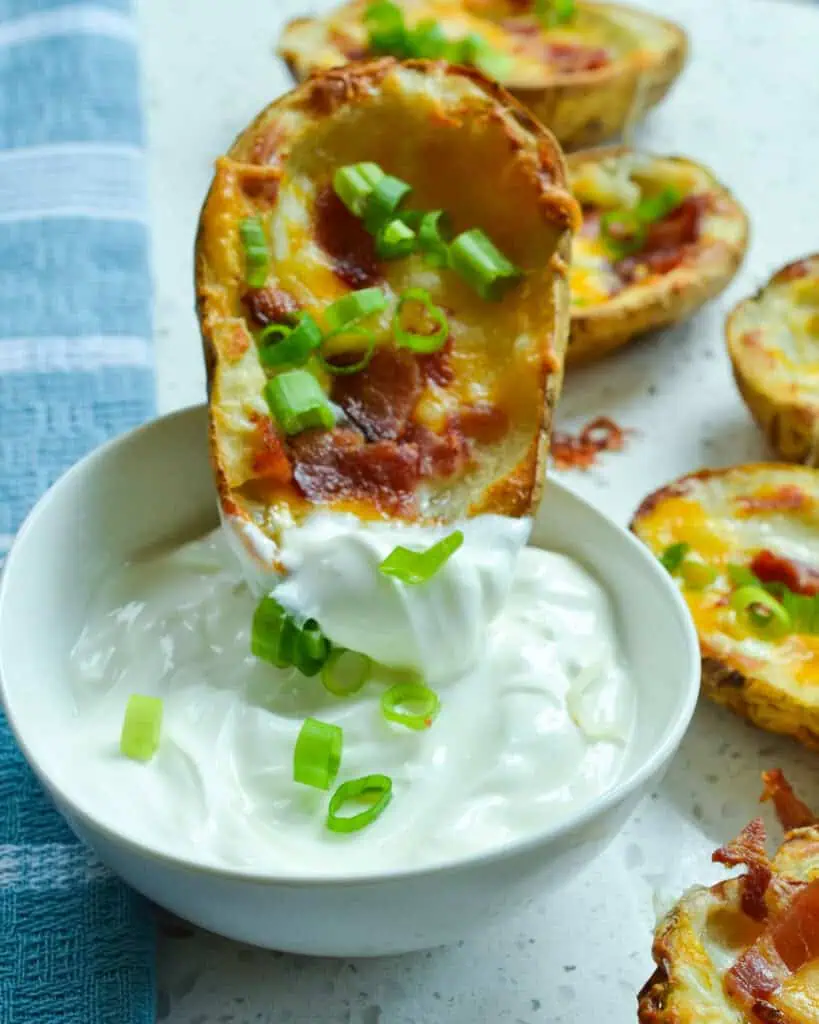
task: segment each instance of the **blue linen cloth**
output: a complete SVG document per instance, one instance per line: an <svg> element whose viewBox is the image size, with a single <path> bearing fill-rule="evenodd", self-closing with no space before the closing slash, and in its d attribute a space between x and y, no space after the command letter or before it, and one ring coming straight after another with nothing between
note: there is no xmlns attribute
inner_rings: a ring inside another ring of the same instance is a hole
<svg viewBox="0 0 819 1024"><path fill-rule="evenodd" d="M102 441L152 416L154 403L151 345L151 306L137 43L129 0L0 0L0 561L34 501L71 464ZM29 771L0 713L0 1024L146 1024L154 1019L154 922L149 904L114 877L74 838Z"/></svg>

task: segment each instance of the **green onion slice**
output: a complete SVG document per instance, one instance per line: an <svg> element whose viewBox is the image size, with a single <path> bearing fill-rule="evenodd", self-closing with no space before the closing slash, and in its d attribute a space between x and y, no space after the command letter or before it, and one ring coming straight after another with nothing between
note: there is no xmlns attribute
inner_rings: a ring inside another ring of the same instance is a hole
<svg viewBox="0 0 819 1024"><path fill-rule="evenodd" d="M422 288L409 288L403 292L398 301L393 319L393 331L396 344L418 353L432 353L443 347L449 335L449 324L443 309L434 303L428 291ZM435 329L430 333L421 333L409 330L402 325L402 314L408 303L418 303L423 307L422 311L425 319L430 321Z"/></svg>
<svg viewBox="0 0 819 1024"><path fill-rule="evenodd" d="M676 189L672 187L667 187L654 196L642 198L636 208L636 215L639 221L644 224L648 224L663 218L678 206L682 200L682 194Z"/></svg>
<svg viewBox="0 0 819 1024"><path fill-rule="evenodd" d="M690 545L686 542L679 542L671 545L664 550L660 557L660 562L667 571L672 574L679 568L690 549Z"/></svg>
<svg viewBox="0 0 819 1024"><path fill-rule="evenodd" d="M127 703L120 738L120 750L123 755L132 759L145 762L149 761L157 751L159 745L163 712L163 703L160 698L132 693Z"/></svg>
<svg viewBox="0 0 819 1024"><path fill-rule="evenodd" d="M377 0L368 6L364 14L364 19L369 35L369 47L374 53L389 54L401 57L411 55L409 41L402 8L389 0Z"/></svg>
<svg viewBox="0 0 819 1024"><path fill-rule="evenodd" d="M377 287L371 287L352 292L335 301L325 309L324 316L329 331L333 331L383 310L387 305L387 297L384 291Z"/></svg>
<svg viewBox="0 0 819 1024"><path fill-rule="evenodd" d="M366 229L372 233L376 233L381 226L395 217L402 202L411 191L411 186L405 182L391 175L383 174L373 187L367 199L363 217Z"/></svg>
<svg viewBox="0 0 819 1024"><path fill-rule="evenodd" d="M388 221L378 228L375 238L375 245L376 255L382 259L396 259L405 257L415 251L417 239L416 234L400 216Z"/></svg>
<svg viewBox="0 0 819 1024"><path fill-rule="evenodd" d="M312 352L321 344L322 336L320 327L309 313L304 312L299 315L297 324L293 327L277 324L267 325L259 335L258 341L260 360L264 366L274 368L303 366L308 360Z"/></svg>
<svg viewBox="0 0 819 1024"><path fill-rule="evenodd" d="M414 551L399 545L379 564L379 571L384 575L393 577L408 585L416 585L429 581L461 546L464 539L462 531L456 530L424 551Z"/></svg>
<svg viewBox="0 0 819 1024"><path fill-rule="evenodd" d="M436 693L419 680L396 683L382 695L381 704L383 715L389 721L419 731L429 728L440 710L440 701Z"/></svg>
<svg viewBox="0 0 819 1024"><path fill-rule="evenodd" d="M641 250L645 242L646 236L646 225L639 217L635 210L608 210L601 216L600 223L601 238L615 257L620 258Z"/></svg>
<svg viewBox="0 0 819 1024"><path fill-rule="evenodd" d="M369 162L363 162L357 164L342 166L335 171L333 178L333 188L346 207L356 216L362 216L366 208L367 202L374 186L385 174L377 164Z"/></svg>
<svg viewBox="0 0 819 1024"><path fill-rule="evenodd" d="M472 229L459 234L449 246L449 265L460 274L481 297L487 300L498 300L508 288L522 277L522 272L500 252L481 229Z"/></svg>
<svg viewBox="0 0 819 1024"><path fill-rule="evenodd" d="M361 325L353 323L344 326L326 336L325 342L339 335L361 338L365 346L364 352L360 359L353 363L347 364L338 364L330 362L322 353L318 353L318 360L325 371L333 375L351 375L362 371L367 367L373 356L376 345L376 338L373 331Z"/></svg>
<svg viewBox="0 0 819 1024"><path fill-rule="evenodd" d="M334 793L329 802L326 823L329 830L340 833L350 833L361 829L371 824L384 812L392 797L392 781L388 775L373 774L343 783ZM347 803L359 804L363 802L367 804L365 809L356 814L340 814Z"/></svg>
<svg viewBox="0 0 819 1024"><path fill-rule="evenodd" d="M714 582L718 576L716 568L699 558L685 557L679 567L679 574L690 589L699 590L706 588Z"/></svg>
<svg viewBox="0 0 819 1024"><path fill-rule="evenodd" d="M734 592L731 597L732 606L747 622L756 633L763 638L774 638L789 632L792 626L791 617L781 603L764 589L758 586L745 586Z"/></svg>
<svg viewBox="0 0 819 1024"><path fill-rule="evenodd" d="M448 53L448 40L439 23L434 19L423 19L408 33L407 44L410 55L414 57L433 60L442 58Z"/></svg>
<svg viewBox="0 0 819 1024"><path fill-rule="evenodd" d="M576 10L575 0L535 0L535 13L545 28L552 28L569 21L574 17Z"/></svg>
<svg viewBox="0 0 819 1024"><path fill-rule="evenodd" d="M780 584L780 593L776 595L790 617L792 625L792 631L797 633L812 634L819 634L819 596L812 596L796 594ZM769 584L767 590L773 591L774 584Z"/></svg>
<svg viewBox="0 0 819 1024"><path fill-rule="evenodd" d="M727 573L734 586L738 587L755 586L762 586L761 582L751 570L746 566L735 564L729 564L727 567Z"/></svg>
<svg viewBox="0 0 819 1024"><path fill-rule="evenodd" d="M452 237L451 223L448 214L442 210L426 212L421 217L417 227L418 247L424 254L426 262L433 266L445 266L448 262L448 244Z"/></svg>
<svg viewBox="0 0 819 1024"><path fill-rule="evenodd" d="M321 679L324 686L331 694L339 697L352 695L360 690L370 678L372 671L372 660L365 655L343 648L335 648L332 652L322 668Z"/></svg>
<svg viewBox="0 0 819 1024"><path fill-rule="evenodd" d="M264 389L265 397L273 415L284 432L289 435L296 434L311 427L330 429L335 425L335 415L317 380L307 370L295 369L281 373L267 382Z"/></svg>
<svg viewBox="0 0 819 1024"><path fill-rule="evenodd" d="M293 666L307 676L314 676L320 671L330 654L331 646L315 620L309 618L302 627L297 626L293 618L271 594L261 599L255 611L251 631L251 651L254 656L283 669Z"/></svg>
<svg viewBox="0 0 819 1024"><path fill-rule="evenodd" d="M343 731L339 726L308 717L303 723L295 744L293 762L293 777L296 782L325 790L330 788L336 779L341 761L343 742Z"/></svg>
<svg viewBox="0 0 819 1024"><path fill-rule="evenodd" d="M254 288L262 287L266 281L270 263L270 255L267 240L263 223L261 217L249 217L240 221L239 232L245 259L245 276L247 284Z"/></svg>

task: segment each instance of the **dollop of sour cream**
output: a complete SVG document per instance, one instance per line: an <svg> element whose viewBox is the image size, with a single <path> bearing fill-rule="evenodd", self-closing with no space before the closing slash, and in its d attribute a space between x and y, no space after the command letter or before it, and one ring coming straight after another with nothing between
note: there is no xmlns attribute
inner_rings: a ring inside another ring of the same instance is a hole
<svg viewBox="0 0 819 1024"><path fill-rule="evenodd" d="M239 575L230 542L221 531L172 551L123 567L103 583L69 660L77 715L52 738L61 746L65 787L109 827L149 846L199 863L297 877L358 875L446 862L530 835L569 817L615 783L626 760L635 717L635 694L620 653L607 595L587 571L563 555L524 546L528 526L478 518L464 525L465 541L428 595L425 584L414 588L417 600L382 585L375 567L396 541L337 517L317 517L310 527L286 538L285 553L293 574L277 595L304 614L315 614L333 639L396 665L426 671L442 705L432 727L419 733L386 721L379 706L382 692L407 674L379 663L361 691L342 699L327 692L319 679L257 661L250 653L250 629L257 596ZM325 827L328 793L293 782L293 749L300 727L308 715L343 727L344 745L338 783L370 773L390 775L394 799L376 822L355 834L336 834ZM164 698L161 746L150 763L132 762L118 752L124 705L134 691ZM394 631L401 620L411 623L404 636ZM334 587L343 578L347 598Z"/></svg>

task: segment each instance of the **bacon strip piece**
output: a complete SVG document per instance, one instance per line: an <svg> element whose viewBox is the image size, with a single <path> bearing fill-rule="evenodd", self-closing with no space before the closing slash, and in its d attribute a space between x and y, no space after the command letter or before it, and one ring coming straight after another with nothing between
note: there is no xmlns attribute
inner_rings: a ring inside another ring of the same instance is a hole
<svg viewBox="0 0 819 1024"><path fill-rule="evenodd" d="M750 565L751 570L763 583L781 583L795 593L807 596L816 596L819 592L819 571L799 561L776 554L765 548L755 555Z"/></svg>
<svg viewBox="0 0 819 1024"><path fill-rule="evenodd" d="M359 289L377 283L381 277L375 251L373 236L364 228L363 223L346 208L335 192L331 185L327 185L318 193L315 209L315 228L317 241L332 259L335 274L352 289Z"/></svg>
<svg viewBox="0 0 819 1024"><path fill-rule="evenodd" d="M377 350L367 367L359 373L334 378L332 398L370 441L398 439L406 429L411 415L423 388L421 372L417 359L410 351L382 347Z"/></svg>
<svg viewBox="0 0 819 1024"><path fill-rule="evenodd" d="M791 786L780 769L763 772L764 791L762 801L772 800L778 819L786 831L804 827L808 827L819 823L819 819L804 802L796 796Z"/></svg>
<svg viewBox="0 0 819 1024"><path fill-rule="evenodd" d="M667 273L679 266L699 240L702 218L711 203L710 195L693 195L687 197L672 211L649 227L642 250L617 262L614 266L615 271L624 282L631 283L637 279L639 268L644 267L654 274Z"/></svg>
<svg viewBox="0 0 819 1024"><path fill-rule="evenodd" d="M741 880L742 884L741 902L742 910L754 920L763 920L767 915L768 910L764 896L773 875L772 866L766 850L766 831L762 819L755 819L747 825L737 837L729 843L715 851L712 857L713 862L732 867L742 865L746 866L748 870Z"/></svg>

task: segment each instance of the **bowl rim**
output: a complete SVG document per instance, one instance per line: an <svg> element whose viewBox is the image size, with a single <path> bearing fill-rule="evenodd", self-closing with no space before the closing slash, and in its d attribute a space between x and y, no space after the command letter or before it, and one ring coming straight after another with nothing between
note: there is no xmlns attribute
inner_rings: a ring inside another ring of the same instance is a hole
<svg viewBox="0 0 819 1024"><path fill-rule="evenodd" d="M10 674L4 649L0 644L0 702L10 729L31 770L55 802L58 813L82 823L84 828L135 855L180 871L192 872L227 881L291 888L344 888L420 879L485 866L544 847L591 823L637 792L674 756L691 722L699 695L700 653L696 630L683 598L659 562L636 537L566 485L549 476L548 485L606 522L647 566L664 587L678 620L690 663L685 674L689 682L675 718L668 723L659 743L632 771L565 820L528 835L450 861L354 874L298 876L201 863L178 854L162 851L109 826L75 803L70 794L43 768L22 733L12 711L7 680ZM18 553L29 534L35 530L59 490L109 454L153 433L162 434L177 421L206 415L206 405L197 403L159 416L96 447L61 475L36 502L19 529L0 572L0 622L6 605L13 600ZM216 517L216 493L214 488L214 513Z"/></svg>

